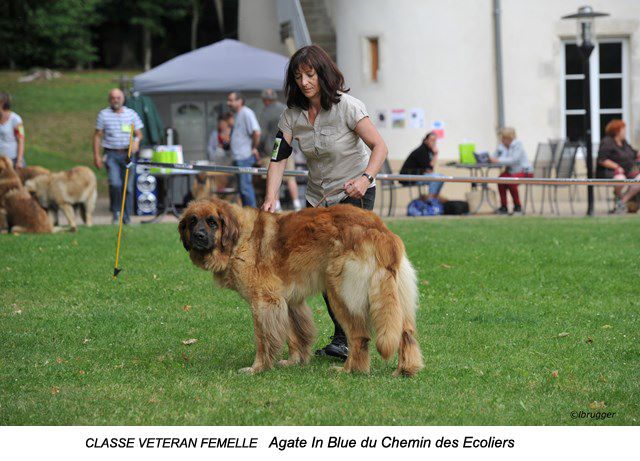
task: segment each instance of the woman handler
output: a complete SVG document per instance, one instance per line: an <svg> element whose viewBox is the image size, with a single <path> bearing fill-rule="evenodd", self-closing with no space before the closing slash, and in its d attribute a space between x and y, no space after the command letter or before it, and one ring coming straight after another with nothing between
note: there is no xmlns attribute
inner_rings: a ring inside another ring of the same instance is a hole
<svg viewBox="0 0 640 461"><path fill-rule="evenodd" d="M266 197L262 209L274 213L286 163L282 161L291 155L291 142L297 140L306 158L309 172L306 196L307 207L330 206L340 203L345 203L372 210L375 198L375 178L384 162L388 152L386 145L371 121L364 105L360 100L346 94L343 75L326 52L316 44L299 49L292 57L288 65L284 91L288 103L278 123L279 129L267 175ZM335 328L331 343L317 351L315 355L329 355L346 360L348 353L346 335L335 318L325 293L324 298ZM365 144L371 149L368 153Z"/></svg>

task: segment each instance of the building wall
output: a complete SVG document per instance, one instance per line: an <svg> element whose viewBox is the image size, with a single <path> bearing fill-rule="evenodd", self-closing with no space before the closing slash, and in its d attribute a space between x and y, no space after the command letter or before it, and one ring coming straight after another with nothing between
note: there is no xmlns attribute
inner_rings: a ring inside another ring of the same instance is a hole
<svg viewBox="0 0 640 461"><path fill-rule="evenodd" d="M344 73L352 95L364 101L371 115L375 110L416 107L425 109L425 129L409 128L389 128L380 130L389 147L391 158L403 159L419 144L435 119L445 123L445 138L440 142L442 157L453 156L457 151L457 144L463 140L474 141L479 149L493 149L497 119L495 101L494 65L491 0L472 0L456 1L456 5L464 3L460 8L443 7L444 2L433 0L400 0L389 2L382 0L353 0L346 2L336 0L330 7L337 32L338 64ZM363 69L363 40L372 34L380 37L380 71L378 83L369 82Z"/></svg>
<svg viewBox="0 0 640 461"><path fill-rule="evenodd" d="M640 94L638 90L640 83L640 0L592 0L588 2L581 0L539 0L534 2L523 0L502 0L503 16L502 20L505 99L505 121L516 128L527 149L532 160L537 142L561 136L562 117L561 110L562 40L574 39L576 32L576 21L560 20L562 16L575 13L580 6L588 3L597 11L610 13L610 17L596 19L596 31L599 38L625 37L629 39L630 117L627 121L630 141L636 146L640 140Z"/></svg>
<svg viewBox="0 0 640 461"><path fill-rule="evenodd" d="M243 42L252 46L257 47L288 56L286 49L280 40L279 32L280 28L277 17L276 0L239 0L238 25L238 39Z"/></svg>
<svg viewBox="0 0 640 461"><path fill-rule="evenodd" d="M494 151L497 141L496 82L492 0L317 0L325 2L337 35L337 60L353 96L363 100L372 116L379 110L422 108L425 112L425 128L388 128L380 130L389 147L392 162L395 166L418 145L434 120L445 123L445 138L440 141L441 160L457 158L458 144L464 141L475 142L477 150ZM532 160L538 142L561 136L562 122L561 104L562 40L575 37L576 22L560 20L561 16L575 12L579 6L589 2L596 10L611 13L610 17L596 20L596 29L600 37L625 37L629 39L629 137L634 146L640 145L640 0L501 0L505 123L515 127ZM275 0L254 1L240 0L239 38L244 42L285 54L284 48L279 41ZM380 64L379 82L373 83L367 78L364 43L367 36L379 36Z"/></svg>

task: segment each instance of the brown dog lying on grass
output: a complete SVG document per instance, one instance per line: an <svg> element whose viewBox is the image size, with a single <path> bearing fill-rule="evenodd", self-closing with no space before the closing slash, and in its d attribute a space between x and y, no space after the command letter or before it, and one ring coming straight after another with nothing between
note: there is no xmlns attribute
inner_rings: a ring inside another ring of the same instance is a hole
<svg viewBox="0 0 640 461"><path fill-rule="evenodd" d="M255 341L257 350L253 365L240 372L256 373L270 368L279 356L284 342L288 342L290 359L279 361L282 366L305 364L310 360L315 331L311 311L305 300L310 295L326 292L333 311L348 338L349 354L342 371L349 372L369 372L370 362L368 347L372 331L376 333L376 348L386 361L398 351L398 365L394 375L412 376L423 367L421 352L415 337L415 314L418 294L415 271L407 258L402 240L390 231L375 213L348 205L338 205L327 208L308 208L296 213L274 214L230 204L218 199L193 201L180 219L179 231L182 242L194 265L213 273L214 279L221 286L235 290L250 303L253 315Z"/></svg>
<svg viewBox="0 0 640 461"><path fill-rule="evenodd" d="M45 210L39 204L23 187L9 191L2 199L1 204L9 231L15 233L53 233L53 228L51 222Z"/></svg>
<svg viewBox="0 0 640 461"><path fill-rule="evenodd" d="M80 205L83 219L87 226L91 226L93 213L97 197L97 183L95 175L92 170L84 166L77 166L69 170L56 173L43 174L29 180L25 184L26 189L37 199L41 206L49 211L50 215L58 209L62 210L73 231L77 228L74 209L74 205Z"/></svg>

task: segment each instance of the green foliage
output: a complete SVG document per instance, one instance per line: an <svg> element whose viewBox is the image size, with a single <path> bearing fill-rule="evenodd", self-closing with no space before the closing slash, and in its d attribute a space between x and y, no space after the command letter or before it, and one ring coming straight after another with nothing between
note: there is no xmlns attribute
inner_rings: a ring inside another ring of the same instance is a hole
<svg viewBox="0 0 640 461"><path fill-rule="evenodd" d="M254 376L238 375L237 370L252 363L254 350L251 311L239 295L212 285L211 275L194 267L180 244L175 224L125 227L121 257L123 271L115 282L111 280L117 227L82 228L75 234L0 236L0 345L0 425L47 424L113 425L130 424L210 425L280 424L331 425L637 425L640 420L640 325L637 283L640 267L636 216L592 219L499 218L399 220L388 223L402 238L419 275L420 305L416 327L427 367L412 379L392 379L393 363L385 364L372 346L372 372L369 376L334 374L331 359L314 358L308 366L273 370ZM321 297L309 301L320 332L316 346L323 346L333 330ZM571 411L591 411L592 405L617 414L605 421L571 419ZM182 341L193 338L199 341L187 347Z"/></svg>
<svg viewBox="0 0 640 461"><path fill-rule="evenodd" d="M162 23L163 19L179 19L185 16L191 11L191 7L194 0L139 0L135 2L127 2L130 12L131 24L138 25L149 30L152 35L160 36L165 34L165 30Z"/></svg>
<svg viewBox="0 0 640 461"><path fill-rule="evenodd" d="M94 43L96 29L99 25L124 21L132 25L148 29L152 35L159 36L164 35L165 27L163 21L179 19L189 14L194 0L138 0L134 1L116 0L7 0L7 4L0 16L0 64L11 64L26 68L34 66L66 68L81 68L86 67L97 60L97 49Z"/></svg>
<svg viewBox="0 0 640 461"><path fill-rule="evenodd" d="M45 0L9 0L9 15L0 15L0 61L9 61L23 67L28 67L36 65L50 67L85 67L97 59L95 46L92 45L92 27L96 25L101 18L96 9L101 0L57 0L53 2Z"/></svg>

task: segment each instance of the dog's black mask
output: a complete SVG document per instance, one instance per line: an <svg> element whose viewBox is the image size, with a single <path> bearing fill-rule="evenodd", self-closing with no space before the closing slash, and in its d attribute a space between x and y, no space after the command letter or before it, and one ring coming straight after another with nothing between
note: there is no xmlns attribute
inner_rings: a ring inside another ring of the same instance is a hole
<svg viewBox="0 0 640 461"><path fill-rule="evenodd" d="M188 238L182 241L187 250L192 249L200 251L210 251L216 246L216 231L219 226L217 219L213 216L202 218L192 215L181 222L188 228Z"/></svg>

